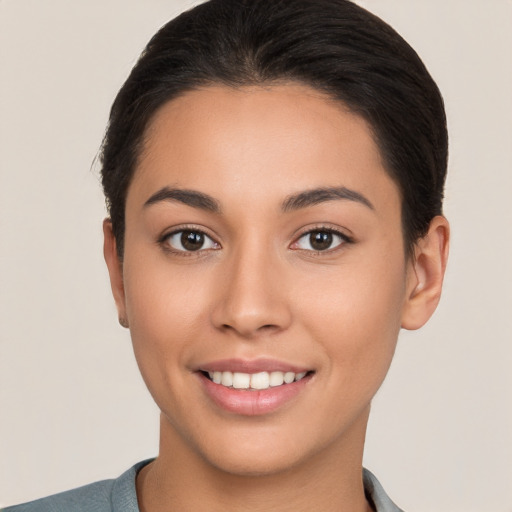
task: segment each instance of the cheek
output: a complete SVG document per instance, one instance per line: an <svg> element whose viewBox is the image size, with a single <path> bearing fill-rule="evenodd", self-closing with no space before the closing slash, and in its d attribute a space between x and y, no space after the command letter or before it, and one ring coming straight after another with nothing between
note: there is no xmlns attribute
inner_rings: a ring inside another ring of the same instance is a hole
<svg viewBox="0 0 512 512"><path fill-rule="evenodd" d="M360 259L357 264L335 269L323 279L306 283L305 289L311 290L301 308L305 324L313 337L318 340L331 366L331 372L338 372L346 385L368 387L368 382L374 381L373 386L379 385L388 370L395 348L401 322L401 315L405 293L405 278L403 264L399 256L395 259L390 255L389 259L379 261Z"/></svg>
<svg viewBox="0 0 512 512"><path fill-rule="evenodd" d="M181 364L186 360L188 353L197 341L204 337L204 329L208 321L207 293L202 281L203 277L200 271L191 272L188 265L170 267L162 256L152 257L148 255L144 257L135 257L125 262L125 285L126 307L135 354L142 372L154 374L155 367L160 367L164 372L165 367Z"/></svg>
<svg viewBox="0 0 512 512"><path fill-rule="evenodd" d="M168 265L160 258L147 255L145 259L140 257L125 262L125 286L127 315L129 320L133 349L137 363L144 381L155 402L177 429L182 431L185 438L188 434L186 426L180 425L180 418L186 418L189 413L183 399L190 390L190 380L192 373L186 371L192 353L205 343L208 318L206 300L206 287L201 285L201 272L192 273L186 264L182 268L175 266L170 270Z"/></svg>

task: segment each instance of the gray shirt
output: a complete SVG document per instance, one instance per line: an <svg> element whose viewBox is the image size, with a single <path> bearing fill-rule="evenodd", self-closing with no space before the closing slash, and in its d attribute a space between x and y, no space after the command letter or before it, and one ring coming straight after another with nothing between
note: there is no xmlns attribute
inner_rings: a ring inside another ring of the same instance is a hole
<svg viewBox="0 0 512 512"><path fill-rule="evenodd" d="M139 512L137 500L135 483L137 472L153 459L136 464L116 479L106 480L87 485L82 487L37 500L28 503L2 509L2 512ZM376 512L404 512L391 501L374 475L364 468L363 473L364 488L367 497L373 504Z"/></svg>

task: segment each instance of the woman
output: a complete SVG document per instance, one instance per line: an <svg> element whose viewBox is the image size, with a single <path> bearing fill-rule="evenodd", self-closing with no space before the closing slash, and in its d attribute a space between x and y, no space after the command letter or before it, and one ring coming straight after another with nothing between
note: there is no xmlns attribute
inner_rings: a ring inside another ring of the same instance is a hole
<svg viewBox="0 0 512 512"><path fill-rule="evenodd" d="M145 382L161 411L160 452L156 459L139 463L116 480L106 481L7 510L142 510L249 510L398 511L373 475L361 467L370 403L389 369L400 328L417 329L429 319L439 301L448 249L449 227L441 212L447 153L446 121L440 92L414 51L387 24L346 0L211 0L174 19L153 37L114 102L102 152L102 180L110 216L104 223L104 252L121 325L130 329L136 358Z"/></svg>

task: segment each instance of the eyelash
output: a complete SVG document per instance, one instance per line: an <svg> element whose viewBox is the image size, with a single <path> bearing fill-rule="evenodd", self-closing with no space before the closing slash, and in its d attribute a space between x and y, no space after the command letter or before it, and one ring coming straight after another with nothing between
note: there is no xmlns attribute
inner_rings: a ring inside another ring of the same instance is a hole
<svg viewBox="0 0 512 512"><path fill-rule="evenodd" d="M158 243L167 251L177 255L187 257L195 255L204 254L204 251L217 250L222 246L203 230L193 226L184 226L179 229L174 230L163 235L158 239ZM346 244L354 243L353 238L338 230L331 227L319 226L315 226L314 228L310 228L303 232L291 245L291 249L301 251L316 255L331 253L336 251ZM308 236L310 237L315 233L333 235L341 240L334 248L330 247L324 250L320 249L307 249L299 247L294 247L303 239ZM202 248L202 246L196 250L188 250L183 245L183 235L186 233L197 235L203 238L203 245L206 238L213 247ZM183 249L177 249L170 244L169 239L181 234L180 243Z"/></svg>
<svg viewBox="0 0 512 512"><path fill-rule="evenodd" d="M194 226L184 226L164 234L158 239L158 243L162 246L164 250L179 256L189 257L195 255L204 254L204 251L215 250L220 249L220 244L216 241L202 229L200 229ZM173 236L181 235L180 243L183 248L183 235L186 233L199 235L210 241L216 247L200 248L196 250L178 249L172 246L169 241Z"/></svg>
<svg viewBox="0 0 512 512"><path fill-rule="evenodd" d="M341 231L332 227L328 227L320 225L312 228L309 228L305 231L293 242L292 246L297 244L306 237L311 237L314 233L334 235L340 239L339 243L334 247L330 247L324 250L306 249L298 247L294 250L299 250L315 255L329 254L338 251L345 245L354 243L354 239Z"/></svg>

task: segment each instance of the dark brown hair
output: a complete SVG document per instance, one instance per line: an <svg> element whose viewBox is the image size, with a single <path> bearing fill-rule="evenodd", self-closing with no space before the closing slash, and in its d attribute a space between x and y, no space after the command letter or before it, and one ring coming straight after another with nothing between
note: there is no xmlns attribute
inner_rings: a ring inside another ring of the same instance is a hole
<svg viewBox="0 0 512 512"><path fill-rule="evenodd" d="M192 89L210 84L222 84L232 87L288 81L303 83L328 94L368 120L381 152L385 167L401 191L403 232L406 250L409 254L415 241L426 233L433 217L441 213L447 162L447 132L443 100L435 83L415 51L385 22L348 0L210 0L182 14L162 27L149 43L114 101L101 153L103 187L120 258L123 254L126 194L135 170L146 128L153 115L163 104Z"/></svg>

